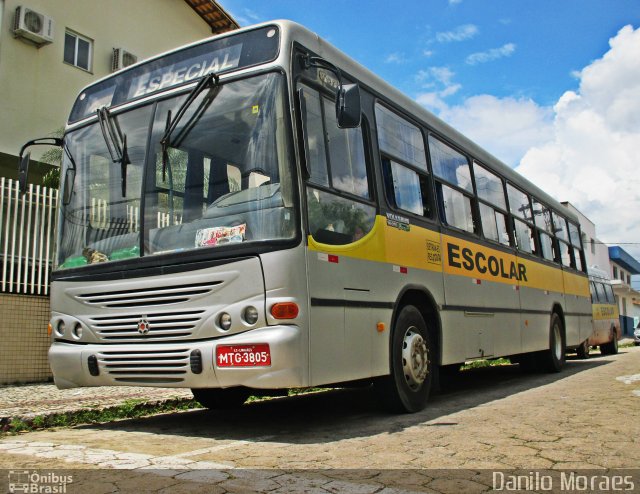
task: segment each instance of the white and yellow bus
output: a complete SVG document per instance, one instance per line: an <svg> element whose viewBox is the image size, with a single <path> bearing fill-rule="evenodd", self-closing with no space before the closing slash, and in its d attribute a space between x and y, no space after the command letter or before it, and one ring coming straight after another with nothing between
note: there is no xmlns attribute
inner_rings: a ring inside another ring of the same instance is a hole
<svg viewBox="0 0 640 494"><path fill-rule="evenodd" d="M241 404L252 391L329 385L357 381L372 382L388 407L409 412L424 408L439 368L473 359L506 356L556 372L564 366L566 349L578 347L592 331L589 287L577 218L554 199L417 104L304 27L288 21L275 21L220 35L131 66L85 88L74 103L61 145L64 149L56 268L52 276L50 361L57 387L116 385L187 387L207 407ZM24 178L29 155L24 155L21 173Z"/></svg>
<svg viewBox="0 0 640 494"><path fill-rule="evenodd" d="M579 358L588 358L591 347L599 346L601 354L606 355L618 354L618 341L621 337L621 332L618 305L611 285L611 281L603 271L589 268L589 278L592 307L592 332L582 344L575 349Z"/></svg>

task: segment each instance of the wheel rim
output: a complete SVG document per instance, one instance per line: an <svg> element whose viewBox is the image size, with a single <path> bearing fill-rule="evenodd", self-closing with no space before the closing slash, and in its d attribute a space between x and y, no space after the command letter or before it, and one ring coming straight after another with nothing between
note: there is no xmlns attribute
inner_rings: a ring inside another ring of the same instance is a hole
<svg viewBox="0 0 640 494"><path fill-rule="evenodd" d="M422 336L418 333L416 328L412 326L405 333L403 340L402 357L403 373L407 384L410 389L416 391L424 382L428 373L428 350L426 342Z"/></svg>
<svg viewBox="0 0 640 494"><path fill-rule="evenodd" d="M553 331L554 338L553 347L554 355L557 360L562 360L562 341L560 332L560 328L558 324L554 324Z"/></svg>

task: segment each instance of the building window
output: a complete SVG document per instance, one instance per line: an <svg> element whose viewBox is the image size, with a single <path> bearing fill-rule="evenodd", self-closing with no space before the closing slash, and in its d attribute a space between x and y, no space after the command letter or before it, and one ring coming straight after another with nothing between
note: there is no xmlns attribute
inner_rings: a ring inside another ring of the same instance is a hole
<svg viewBox="0 0 640 494"><path fill-rule="evenodd" d="M618 270L616 266L613 266L613 277L614 279L618 279Z"/></svg>
<svg viewBox="0 0 640 494"><path fill-rule="evenodd" d="M92 40L91 40L73 32L68 31L65 33L64 62L65 62L87 71L91 71L92 55Z"/></svg>

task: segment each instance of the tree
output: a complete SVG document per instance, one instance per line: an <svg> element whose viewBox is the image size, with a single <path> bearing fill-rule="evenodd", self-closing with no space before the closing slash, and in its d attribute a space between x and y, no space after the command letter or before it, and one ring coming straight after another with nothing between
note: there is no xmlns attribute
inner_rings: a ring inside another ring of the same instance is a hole
<svg viewBox="0 0 640 494"><path fill-rule="evenodd" d="M43 175L42 182L45 187L58 189L60 181L60 173L63 155L63 150L59 147L52 147L41 155L40 162L49 164L54 166L54 168L50 169ZM61 127L50 134L51 137L55 137L62 138L64 133L64 128Z"/></svg>

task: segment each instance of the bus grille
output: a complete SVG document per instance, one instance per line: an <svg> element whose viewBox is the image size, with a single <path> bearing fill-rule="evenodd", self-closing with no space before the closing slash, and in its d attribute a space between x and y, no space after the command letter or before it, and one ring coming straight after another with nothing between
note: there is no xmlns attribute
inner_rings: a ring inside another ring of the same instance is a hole
<svg viewBox="0 0 640 494"><path fill-rule="evenodd" d="M104 351L97 354L100 371L109 374L115 381L129 383L152 384L170 384L184 381L189 369L189 349L180 348L178 349L115 351Z"/></svg>
<svg viewBox="0 0 640 494"><path fill-rule="evenodd" d="M92 329L99 338L107 343L126 342L141 342L164 341L187 338L191 337L194 329L201 321L204 310L158 313L90 317L88 321ZM141 321L145 323L148 330L145 335L140 332Z"/></svg>
<svg viewBox="0 0 640 494"><path fill-rule="evenodd" d="M88 305L104 308L127 308L164 305L182 303L204 296L212 292L219 285L223 283L220 281L207 282L179 285L164 287L154 287L135 289L85 293L75 295L76 300Z"/></svg>

